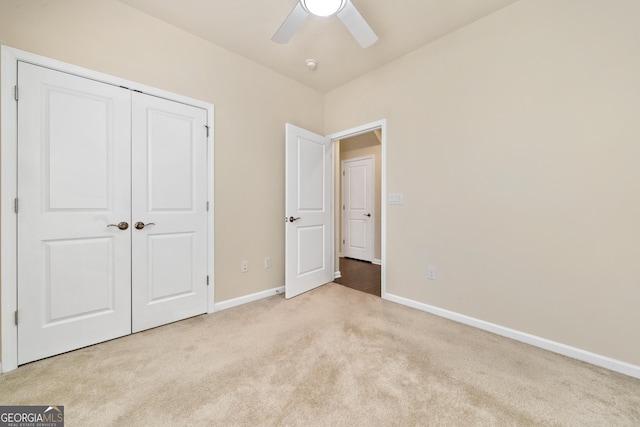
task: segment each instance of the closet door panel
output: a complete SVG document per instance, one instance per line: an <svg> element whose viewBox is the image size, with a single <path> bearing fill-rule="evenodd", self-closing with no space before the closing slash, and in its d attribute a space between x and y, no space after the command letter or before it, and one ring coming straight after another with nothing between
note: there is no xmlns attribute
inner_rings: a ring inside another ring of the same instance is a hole
<svg viewBox="0 0 640 427"><path fill-rule="evenodd" d="M117 224L130 222L130 95L129 90L19 61L18 144L18 363L21 364L128 334L131 330L131 275L130 228L122 229Z"/></svg>
<svg viewBox="0 0 640 427"><path fill-rule="evenodd" d="M135 332L200 314L206 312L207 268L207 140L206 132L207 114L203 109L139 93L133 93L133 118L132 183L134 228L132 232L133 306L133 331Z"/></svg>

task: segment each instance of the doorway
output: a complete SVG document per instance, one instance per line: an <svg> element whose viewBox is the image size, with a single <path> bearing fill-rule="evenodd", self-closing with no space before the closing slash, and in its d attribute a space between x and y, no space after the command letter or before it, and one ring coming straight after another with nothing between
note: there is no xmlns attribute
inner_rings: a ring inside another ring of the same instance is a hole
<svg viewBox="0 0 640 427"><path fill-rule="evenodd" d="M323 285L341 277L339 266L342 253L341 224L341 202L342 194L340 145L342 140L347 140L344 146L348 148L348 139L361 136L360 140L376 138L378 165L378 196L371 199L377 199L379 208L359 213L366 215L369 222L377 221L380 225L369 240L378 242L378 259L369 254L367 259L380 266L379 275L379 295L385 299L385 237L386 207L382 200L386 190L386 120L381 120L327 136L323 136L291 124L286 123L285 213L285 296L290 298ZM365 143L362 148L367 148L372 143ZM373 208L374 202L370 202L368 207Z"/></svg>
<svg viewBox="0 0 640 427"><path fill-rule="evenodd" d="M383 220L384 214L383 191L384 159L383 126L368 128L362 132L344 136L338 140L334 140L334 151L336 162L336 214L336 275L335 282L351 288L378 296L383 296L383 251L384 245Z"/></svg>

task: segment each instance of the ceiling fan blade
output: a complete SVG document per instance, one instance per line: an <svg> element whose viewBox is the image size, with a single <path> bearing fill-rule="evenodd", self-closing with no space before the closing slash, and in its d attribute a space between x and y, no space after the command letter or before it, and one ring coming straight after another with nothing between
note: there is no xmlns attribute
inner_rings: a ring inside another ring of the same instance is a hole
<svg viewBox="0 0 640 427"><path fill-rule="evenodd" d="M350 0L348 0L344 8L337 15L342 21L362 48L366 48L374 44L378 40L377 36Z"/></svg>
<svg viewBox="0 0 640 427"><path fill-rule="evenodd" d="M288 42L304 21L307 18L308 14L303 7L300 2L298 2L272 38L272 41L283 44Z"/></svg>

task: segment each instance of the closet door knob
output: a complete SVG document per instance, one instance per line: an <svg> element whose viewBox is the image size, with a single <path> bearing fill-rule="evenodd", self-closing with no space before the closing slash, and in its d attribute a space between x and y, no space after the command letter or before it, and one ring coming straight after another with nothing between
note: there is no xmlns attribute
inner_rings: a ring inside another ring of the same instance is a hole
<svg viewBox="0 0 640 427"><path fill-rule="evenodd" d="M121 230L127 230L129 226L130 225L126 222L121 222L117 224L108 224L107 227L117 227Z"/></svg>
<svg viewBox="0 0 640 427"><path fill-rule="evenodd" d="M136 222L134 226L137 230L141 230L145 228L145 226L154 225L156 224L152 222L145 224L142 222Z"/></svg>

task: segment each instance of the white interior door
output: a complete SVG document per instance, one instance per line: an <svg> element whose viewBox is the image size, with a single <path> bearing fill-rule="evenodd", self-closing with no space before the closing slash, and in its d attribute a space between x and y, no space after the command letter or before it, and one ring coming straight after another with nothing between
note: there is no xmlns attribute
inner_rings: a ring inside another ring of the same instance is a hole
<svg viewBox="0 0 640 427"><path fill-rule="evenodd" d="M347 160L342 162L343 190L343 255L347 257L372 262L374 257L375 221L375 202L374 161L372 157Z"/></svg>
<svg viewBox="0 0 640 427"><path fill-rule="evenodd" d="M330 139L287 123L286 128L286 212L285 240L286 244L285 298L290 298L332 281L333 277L333 231L332 218L333 214L332 199L332 149Z"/></svg>
<svg viewBox="0 0 640 427"><path fill-rule="evenodd" d="M130 333L131 312L130 245L130 91L125 89L20 62L18 74L20 97L18 104L18 249L18 363L21 364L124 335ZM121 223L123 229L113 226Z"/></svg>
<svg viewBox="0 0 640 427"><path fill-rule="evenodd" d="M207 309L207 144L207 112L203 109L139 93L133 93L132 172L132 275L133 281L132 328L135 332L204 313Z"/></svg>

